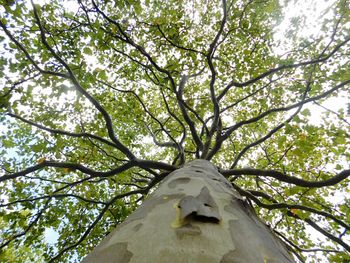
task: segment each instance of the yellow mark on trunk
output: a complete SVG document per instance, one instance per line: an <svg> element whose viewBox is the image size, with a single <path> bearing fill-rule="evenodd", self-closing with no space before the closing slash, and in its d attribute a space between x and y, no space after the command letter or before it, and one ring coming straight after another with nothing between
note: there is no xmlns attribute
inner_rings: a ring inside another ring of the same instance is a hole
<svg viewBox="0 0 350 263"><path fill-rule="evenodd" d="M179 203L174 203L173 207L175 208L176 212L175 220L171 223L171 227L174 228L178 228L184 225L184 221L185 220L181 219L181 210L179 206Z"/></svg>

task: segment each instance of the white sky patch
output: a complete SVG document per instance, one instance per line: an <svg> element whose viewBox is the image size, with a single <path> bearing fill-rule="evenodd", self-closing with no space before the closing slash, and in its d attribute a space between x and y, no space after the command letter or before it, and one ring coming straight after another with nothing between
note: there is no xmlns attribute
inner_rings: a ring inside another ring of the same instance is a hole
<svg viewBox="0 0 350 263"><path fill-rule="evenodd" d="M346 113L346 108L350 102L349 98L349 94L345 92L340 92L338 97L329 98L321 104L322 106L335 112L338 112L341 108L342 110L343 108ZM318 125L323 122L322 121L322 114L324 114L327 110L317 105L313 104L309 104L304 107L309 109L311 114L309 121L309 123L314 125ZM348 122L350 122L350 116L345 114L344 119ZM334 114L336 113L331 113L330 117L334 120L338 117ZM346 125L346 123L343 124Z"/></svg>
<svg viewBox="0 0 350 263"><path fill-rule="evenodd" d="M284 8L283 14L284 18L280 25L275 28L274 36L275 40L280 41L281 45L273 47L273 51L278 55L282 55L291 50L292 39L288 42L288 32L291 27L301 19L304 24L298 31L298 37L309 39L318 37L322 30L322 21L326 19L332 19L334 13L329 9L335 4L335 0L313 0L309 1L290 1ZM345 92L341 92L339 96L327 99L321 105L336 112L343 108L346 112L347 103L349 103L349 98ZM322 122L322 116L327 110L314 104L308 104L303 107L310 110L311 114L308 122L313 125L320 125ZM349 122L350 120L350 116L347 116Z"/></svg>
<svg viewBox="0 0 350 263"><path fill-rule="evenodd" d="M79 5L77 1L71 1L67 0L69 1L63 1L65 2L64 6L71 12L77 12L79 8ZM37 0L32 2L34 2L34 4L39 4L41 6L48 4L50 4L51 0ZM28 6L32 7L31 6L31 2L29 1L27 1Z"/></svg>
<svg viewBox="0 0 350 263"><path fill-rule="evenodd" d="M44 234L45 238L48 243L53 245L53 244L57 243L59 236L58 232L56 231L52 228L46 228Z"/></svg>
<svg viewBox="0 0 350 263"><path fill-rule="evenodd" d="M318 36L322 31L322 23L319 22L327 18L331 19L333 14L328 10L335 2L335 0L330 1L328 0L312 0L310 1L291 1L284 7L283 16L283 20L280 25L275 28L274 37L276 40L285 41L288 37L288 32L295 24L300 22L304 22L304 25L298 29L298 36L305 38L313 38ZM291 49L291 47L287 42L286 45L280 45L274 48L274 52L279 55L283 55L283 54Z"/></svg>

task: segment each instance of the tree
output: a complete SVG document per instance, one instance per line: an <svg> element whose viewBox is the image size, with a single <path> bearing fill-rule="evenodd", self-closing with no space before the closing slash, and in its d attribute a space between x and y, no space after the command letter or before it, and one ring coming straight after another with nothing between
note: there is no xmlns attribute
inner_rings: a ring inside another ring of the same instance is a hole
<svg viewBox="0 0 350 263"><path fill-rule="evenodd" d="M1 251L18 246L32 247L48 261L71 262L82 259L155 190L161 181L170 182L178 169L191 165L191 160L202 159L210 161L234 188L242 210L255 218L253 211L266 223L265 230L277 236L269 239L283 241L286 248L300 261L319 262L320 258L335 262L348 262L350 258L350 227L349 170L346 164L349 160L349 106L342 100L349 86L349 4L346 0L332 1L321 13L314 25L321 29L316 32L306 31L314 13L305 8L290 18L284 37L278 36L280 25L286 24L287 9L294 3L274 0L264 1L156 1L54 0L39 4L25 1L1 1L1 49L0 72L2 88L0 95L1 115L1 172L0 176L1 198ZM193 217L205 227L214 227L222 218L218 216L202 216L198 209L191 211L179 221ZM46 243L44 232L49 228L55 230L60 236L54 245ZM187 192L192 204L213 193L206 189L204 194ZM215 167L205 161L198 161L205 167ZM315 110L319 113L318 122L314 121ZM340 102L328 106L331 99ZM172 211L185 207L180 205Z"/></svg>

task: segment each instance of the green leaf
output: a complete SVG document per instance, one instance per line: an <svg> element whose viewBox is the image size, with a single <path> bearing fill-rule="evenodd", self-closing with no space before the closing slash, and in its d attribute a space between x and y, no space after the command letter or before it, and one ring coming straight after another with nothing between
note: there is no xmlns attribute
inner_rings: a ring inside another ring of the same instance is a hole
<svg viewBox="0 0 350 263"><path fill-rule="evenodd" d="M88 47L86 47L83 49L83 53L87 54L88 55L92 55L93 54L92 50Z"/></svg>
<svg viewBox="0 0 350 263"><path fill-rule="evenodd" d="M304 116L310 116L311 114L310 110L308 109L303 109L305 110L301 111L301 114Z"/></svg>
<svg viewBox="0 0 350 263"><path fill-rule="evenodd" d="M20 210L19 212L21 216L26 217L30 214L31 214L31 211L28 209L24 209L26 210Z"/></svg>
<svg viewBox="0 0 350 263"><path fill-rule="evenodd" d="M2 140L2 146L6 148L11 148L17 145L16 144L15 142L8 139L4 139L6 140Z"/></svg>
<svg viewBox="0 0 350 263"><path fill-rule="evenodd" d="M343 168L340 164L336 164L335 169L338 170L342 170Z"/></svg>
<svg viewBox="0 0 350 263"><path fill-rule="evenodd" d="M37 152L41 152L43 149L42 145L40 144L35 144L31 146L32 151Z"/></svg>

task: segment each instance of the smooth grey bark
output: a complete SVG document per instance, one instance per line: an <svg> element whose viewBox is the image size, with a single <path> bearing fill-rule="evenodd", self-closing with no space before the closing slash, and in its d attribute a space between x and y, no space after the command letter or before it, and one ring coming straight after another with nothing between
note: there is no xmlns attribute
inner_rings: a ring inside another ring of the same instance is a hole
<svg viewBox="0 0 350 263"><path fill-rule="evenodd" d="M86 263L128 263L213 263L217 262L224 263L282 263L295 262L283 244L264 223L259 220L251 208L233 188L229 182L219 173L215 166L205 160L196 160L187 164L182 168L173 172L161 183L159 187L143 204L112 232L81 262Z"/></svg>

